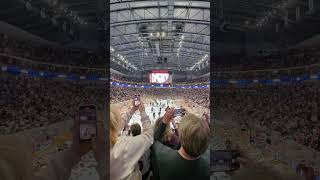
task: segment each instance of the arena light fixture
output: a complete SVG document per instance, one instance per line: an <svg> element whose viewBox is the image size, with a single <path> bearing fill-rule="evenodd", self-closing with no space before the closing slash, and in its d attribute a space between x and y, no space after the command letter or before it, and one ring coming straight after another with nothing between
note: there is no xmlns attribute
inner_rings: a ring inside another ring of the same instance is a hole
<svg viewBox="0 0 320 180"><path fill-rule="evenodd" d="M160 32L157 32L157 37L160 37Z"/></svg>
<svg viewBox="0 0 320 180"><path fill-rule="evenodd" d="M127 61L125 57L119 54L116 55L118 60L119 60L121 61L116 61L116 63L127 69L130 68L136 70L138 70L138 68L129 62ZM115 61L114 57L112 60L113 61Z"/></svg>
<svg viewBox="0 0 320 180"><path fill-rule="evenodd" d="M203 58L193 65L190 69L191 71L195 69L193 68L199 67L200 70L200 65L204 63L208 57L208 54L206 54ZM207 63L206 65L208 65Z"/></svg>
<svg viewBox="0 0 320 180"><path fill-rule="evenodd" d="M162 32L162 37L165 37L165 32Z"/></svg>

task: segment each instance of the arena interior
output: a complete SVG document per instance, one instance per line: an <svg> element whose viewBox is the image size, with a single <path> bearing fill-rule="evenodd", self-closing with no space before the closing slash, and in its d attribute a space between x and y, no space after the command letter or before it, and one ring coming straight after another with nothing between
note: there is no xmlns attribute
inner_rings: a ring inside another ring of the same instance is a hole
<svg viewBox="0 0 320 180"><path fill-rule="evenodd" d="M58 180L141 179L145 180L198 179L224 180L289 179L320 180L320 52L320 0L194 0L190 1L142 0L94 0L11 0L0 4L0 180ZM205 127L197 131L183 125L181 129L183 135L194 133L192 138L199 138L210 126L209 147L204 150L206 139L190 143L203 151L195 158L188 154L183 143L188 140L179 135L180 127L191 113L193 118L210 124L200 124ZM159 158L156 153L160 149L166 149L188 165L168 161L155 168L164 158ZM114 149L118 148L117 143L128 144L138 150L122 149L128 153L118 155ZM133 164L119 161L139 154L144 147L143 156ZM129 116L127 120L116 123L108 115L109 106L113 109L111 113L122 118ZM81 113L89 116L93 114L95 125L83 123ZM113 126L123 126L112 145L113 136L111 132ZM174 108L174 117L168 122L164 120L171 113L170 108ZM161 131L169 141L154 138ZM142 135L132 135L138 126ZM158 141L167 147L157 148ZM197 166L191 164L197 160L202 162ZM119 177L124 173L129 173L124 177ZM189 167L184 171L181 167ZM199 173L195 177L193 171Z"/></svg>
<svg viewBox="0 0 320 180"><path fill-rule="evenodd" d="M181 151L179 135L186 118L190 114L196 115L201 122L207 120L206 124L208 131L207 138L209 138L210 90L210 1L130 1L126 3L111 3L110 8L110 70L111 74L110 89L110 99L112 106L118 107L123 117L132 109L134 99L138 97L145 107L145 113L149 116L151 127L154 131L155 136L160 122L168 112L168 108L172 108L181 113L176 115L164 133L160 142L172 148L172 153L176 154ZM184 169L179 168L180 161L173 159L170 152L165 153L171 161L162 162L168 165L175 162L177 168L173 167L177 171L172 173L169 179L209 179L209 158L210 154L209 147L202 145L205 150L199 157L199 161L203 161L203 164L188 166L186 169L186 162L181 165ZM150 150L146 147L143 157L147 156L149 160L142 162L143 166L151 170L140 169L143 179L167 179L164 165L155 168L157 159L166 159L156 152L166 148L155 146L157 139L155 138ZM133 114L122 134L127 134L126 129L133 135L137 124L142 128L141 135L147 135L148 127L143 121L141 111ZM116 168L111 167L123 159L115 157L121 146L116 143L110 154L111 178L116 177ZM207 172L199 176L192 173L200 167ZM197 136L198 132L204 130L199 128L192 136ZM141 143L141 150L148 141L147 137L145 143ZM187 171L184 176L181 176L181 171ZM187 130L192 132L192 126ZM178 137L176 142L174 137ZM166 136L170 139L165 140Z"/></svg>

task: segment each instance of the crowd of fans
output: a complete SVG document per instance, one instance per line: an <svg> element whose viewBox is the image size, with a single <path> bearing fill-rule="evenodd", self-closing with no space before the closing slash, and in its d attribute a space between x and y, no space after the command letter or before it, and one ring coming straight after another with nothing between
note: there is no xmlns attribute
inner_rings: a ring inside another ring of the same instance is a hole
<svg viewBox="0 0 320 180"><path fill-rule="evenodd" d="M2 53L13 56L30 59L35 61L51 63L56 64L66 64L75 66L94 67L98 67L105 68L105 63L104 59L99 58L97 53L82 49L67 49L55 47L51 47L37 46L29 42L16 40L12 38L5 34L0 34L0 53Z"/></svg>
<svg viewBox="0 0 320 180"><path fill-rule="evenodd" d="M123 76L113 73L112 72L110 77L111 81L121 82L134 83L147 83L149 82L147 78L143 78L129 77Z"/></svg>
<svg viewBox="0 0 320 180"><path fill-rule="evenodd" d="M181 98L190 101L197 104L202 107L209 108L210 100L210 92L209 88L201 89L187 89L155 88L149 88L145 89L141 88L127 88L123 87L111 86L110 93L110 101L111 103L115 103L130 100L136 95L153 96L161 97L169 99L177 98Z"/></svg>
<svg viewBox="0 0 320 180"><path fill-rule="evenodd" d="M174 83L184 84L188 84L192 83L193 84L208 83L210 80L210 75L207 76L203 77L202 77L191 79L181 78L183 79L178 79L174 80Z"/></svg>
<svg viewBox="0 0 320 180"><path fill-rule="evenodd" d="M113 73L111 73L111 81L119 82L134 83L139 83L137 84L145 83L149 83L149 79L147 78L143 78L127 77L123 76ZM175 79L173 80L173 84L195 84L208 83L210 80L210 76L204 76L206 77L202 77L193 79L188 79L184 78L180 79Z"/></svg>
<svg viewBox="0 0 320 180"><path fill-rule="evenodd" d="M57 122L72 119L76 116L78 106L82 103L91 103L101 107L104 99L103 94L105 93L104 88L99 89L97 85L92 88L88 88L84 85L70 81L58 81L50 79L40 78L34 78L27 75L22 75L16 76L5 72L1 72L0 77L0 104L2 108L0 110L0 119L3 119L0 123L0 134L9 134L37 127L45 126Z"/></svg>
<svg viewBox="0 0 320 180"><path fill-rule="evenodd" d="M320 93L319 88L320 84L317 82L304 82L306 83L286 84L271 86L259 85L244 87L234 87L228 86L216 88L213 94L215 112L223 112L233 114L236 121L243 125L253 124L257 124L270 130L278 131L284 139L292 139L301 144L320 151L320 101Z"/></svg>
<svg viewBox="0 0 320 180"><path fill-rule="evenodd" d="M320 65L316 64L306 68L307 67L303 67L288 69L282 69L266 70L262 70L242 71L228 71L223 72L223 71L218 72L213 72L211 77L215 80L243 80L264 79L278 79L284 77L292 77L309 75L313 75L318 74L319 71L320 73Z"/></svg>
<svg viewBox="0 0 320 180"><path fill-rule="evenodd" d="M111 104L110 111L110 125L109 129L110 135L110 164L113 164L110 168L110 179L141 179L145 180L152 179L158 180L163 179L209 179L209 159L206 152L208 151L210 129L207 118L201 118L189 113L182 117L178 124L175 120L175 109L167 107L164 116L159 118L153 127L148 116L145 111L144 102L139 105L133 105L127 113L121 117L119 107ZM136 127L140 124L134 124L130 126L129 134L125 133L128 127L127 124L137 110L140 112L142 128ZM171 130L170 123L174 123L174 129ZM144 169L148 166L148 170ZM119 134L122 129L123 131Z"/></svg>
<svg viewBox="0 0 320 180"><path fill-rule="evenodd" d="M242 56L238 54L226 56L222 58L216 57L214 63L214 69L218 71L225 70L229 71L232 70L255 70L272 69L285 68L301 66L315 64L319 63L319 58L317 54L317 50L310 49L306 50L293 50L285 52L279 52L266 55L257 55L257 56L238 58Z"/></svg>

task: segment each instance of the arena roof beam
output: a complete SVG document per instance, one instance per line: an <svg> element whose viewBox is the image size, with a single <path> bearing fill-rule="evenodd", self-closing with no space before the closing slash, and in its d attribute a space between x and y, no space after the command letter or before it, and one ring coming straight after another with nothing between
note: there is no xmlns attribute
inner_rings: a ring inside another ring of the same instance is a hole
<svg viewBox="0 0 320 180"><path fill-rule="evenodd" d="M131 48L119 49L117 50L125 53L131 51L140 52L144 52L144 50L142 49L137 49L137 47L135 47ZM207 53L211 51L210 50L208 47L208 49L198 48L195 46L184 46L185 49L191 49L199 51L203 51ZM169 49L173 49L169 47L167 48L162 48L162 53L165 50ZM173 47L176 48L177 50L177 47ZM170 52L169 50L168 52ZM176 52L175 50L174 52Z"/></svg>
<svg viewBox="0 0 320 180"><path fill-rule="evenodd" d="M139 8L130 7L122 10L116 11L110 13L110 20L111 24L116 23L118 23L128 21L149 20L156 19L154 20L169 19L167 20L175 19L179 20L180 19L196 20L201 21L205 21L210 22L210 10L208 7L204 8L196 8L190 7L188 6L179 8L175 7L173 10L174 14L173 15L174 18L170 18L168 12L168 8L166 7L170 6L167 3L167 5L163 7L157 6L151 6L147 8L143 6ZM197 15L201 12L204 16ZM186 16L187 14L191 14L191 16Z"/></svg>
<svg viewBox="0 0 320 180"><path fill-rule="evenodd" d="M141 2L145 3L149 2L153 2L155 1L145 0L111 0L110 3L110 5L112 5L124 3L135 3L139 2L137 3ZM190 0L192 1L187 1L192 3L207 2L211 2L211 0ZM175 0L175 2L184 2L187 0Z"/></svg>
<svg viewBox="0 0 320 180"><path fill-rule="evenodd" d="M139 41L129 41L131 42L127 41L129 42L116 44L111 44L111 46L115 47L123 45L134 44L135 43L139 43ZM210 49L210 44L203 43L191 41L184 40L186 41L183 42L187 43L191 43L196 45L200 45L209 46Z"/></svg>
<svg viewBox="0 0 320 180"><path fill-rule="evenodd" d="M132 9L133 10L139 9L154 8L166 8L171 2L173 3L172 5L176 8L192 8L205 9L210 10L210 3L206 2L198 2L182 1L178 2L158 1L138 2L134 1L136 2L122 4L122 5L119 4L111 5L110 11L111 13L128 10L128 8Z"/></svg>
<svg viewBox="0 0 320 180"><path fill-rule="evenodd" d="M179 57L175 56L168 56L169 59L177 59L182 57L186 57L187 59L182 60L185 61L195 62L194 58L202 57L205 53L203 54L196 54L198 55L192 54L185 54L187 53L179 55ZM142 57L138 54L134 54L125 56L127 58L132 58L132 61L138 61L138 59L136 58ZM157 56L149 55L150 56L146 56L142 58L147 61L151 60L155 62L157 58Z"/></svg>
<svg viewBox="0 0 320 180"><path fill-rule="evenodd" d="M141 20L125 21L113 23L110 23L110 27L120 26L124 25L133 24L141 23L158 22L166 22L170 21L175 22L183 22L188 23L201 24L210 25L210 21L195 20L185 19L143 19L145 20Z"/></svg>
<svg viewBox="0 0 320 180"><path fill-rule="evenodd" d="M183 57L187 58L185 59L183 59L182 62L184 63L188 62L186 63L194 63L197 61L193 58L199 58L199 59L203 57L203 54L199 55L189 54L183 54L179 55L179 57L175 56L171 58L174 59L177 59ZM137 62L140 60L136 58L141 58L141 56L137 54L133 54L135 55L129 55L125 57L128 58L132 58L132 61L130 62ZM152 56L150 55L146 57L144 57L144 60L149 61L155 62L157 57L156 56ZM172 57L170 57L168 57L170 58Z"/></svg>
<svg viewBox="0 0 320 180"><path fill-rule="evenodd" d="M146 5L139 7L123 8L118 9L110 10L110 13L117 13L123 11L132 10L136 10L145 9L143 10L158 8L158 9L163 8L167 8L168 6L168 4L164 5L160 5L159 3L159 6L150 5ZM206 10L210 11L210 6L203 6L205 7L198 6L194 7L196 6L179 5L174 5L174 8L188 8L193 9Z"/></svg>
<svg viewBox="0 0 320 180"><path fill-rule="evenodd" d="M195 59L200 59L204 56L205 52L204 54L196 54L198 55L192 54L183 54L178 56L180 57L174 56L168 56L168 64L170 65L171 62L175 62L178 58L184 58L180 60L182 63L191 64L189 63L193 64L197 62L196 61ZM136 55L136 54L134 55L129 55L124 57L128 58L132 58L133 59L129 62L135 63L139 63L142 58L145 62L149 61L155 63L157 59L157 56L150 56L150 55L146 57L141 57L140 55Z"/></svg>
<svg viewBox="0 0 320 180"><path fill-rule="evenodd" d="M193 32L183 32L179 33L175 33L175 34L184 35L194 35L205 36L210 37L210 34L205 34ZM138 35L146 35L150 33L142 33L132 32L134 33L130 33L121 35L121 34L119 35L111 36L111 38L116 38L121 36L125 36Z"/></svg>
<svg viewBox="0 0 320 180"><path fill-rule="evenodd" d="M175 23L174 26L183 26L184 28L179 31L173 31L170 33L176 36L187 34L197 35L201 35L210 36L210 26L201 24L186 23L180 24L182 23ZM120 34L118 30L114 30L114 27L111 27L111 37L113 37L121 35L141 35L145 37L150 35L148 34L151 33L155 33L159 31L160 30L154 29L149 29L148 32L143 32L139 31L139 26L141 26L138 23L134 24L128 24L120 26L116 26L117 28L122 29L122 33ZM147 23L149 24L144 23L142 23L151 27L154 26L159 26L159 22L154 22L156 23ZM165 22L160 25L169 25L169 23ZM164 29L165 32L169 29ZM110 27L106 27L104 28L108 28Z"/></svg>

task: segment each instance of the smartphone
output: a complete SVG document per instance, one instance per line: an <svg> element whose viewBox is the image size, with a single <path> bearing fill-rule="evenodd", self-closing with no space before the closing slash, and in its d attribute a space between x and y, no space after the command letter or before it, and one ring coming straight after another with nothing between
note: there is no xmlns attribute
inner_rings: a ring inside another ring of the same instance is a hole
<svg viewBox="0 0 320 180"><path fill-rule="evenodd" d="M184 113L183 109L175 109L175 113L174 116L176 117L185 115L184 114Z"/></svg>
<svg viewBox="0 0 320 180"><path fill-rule="evenodd" d="M88 104L90 105L83 105L79 106L79 128L80 128L79 132L79 136L80 142L82 142L91 141L93 137L96 137L97 133L97 110L95 105L94 105Z"/></svg>
<svg viewBox="0 0 320 180"><path fill-rule="evenodd" d="M141 104L140 99L140 97L139 96L135 96L134 99L134 104L135 106L139 106Z"/></svg>
<svg viewBox="0 0 320 180"><path fill-rule="evenodd" d="M225 172L232 171L236 170L240 168L240 165L238 161L237 162L237 157L239 157L239 155L236 151L230 150L211 150L210 153L210 171L213 172Z"/></svg>

